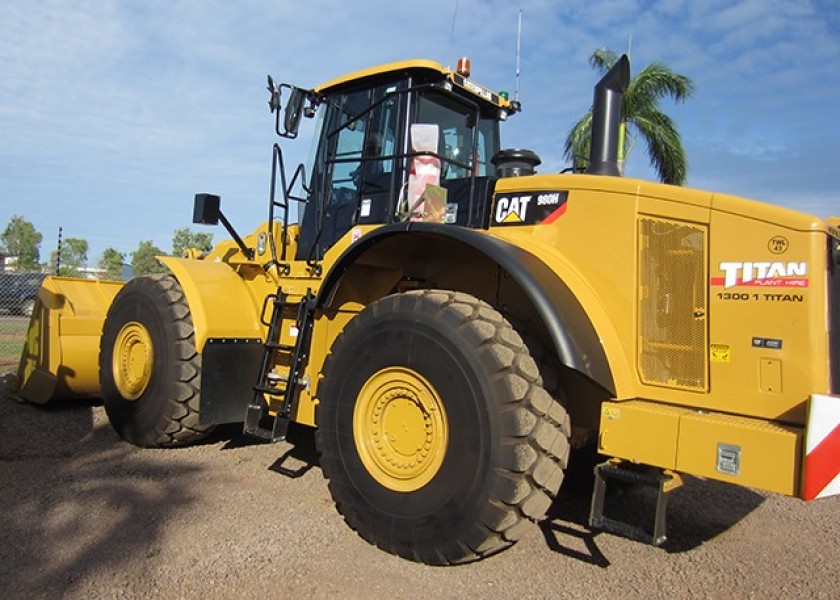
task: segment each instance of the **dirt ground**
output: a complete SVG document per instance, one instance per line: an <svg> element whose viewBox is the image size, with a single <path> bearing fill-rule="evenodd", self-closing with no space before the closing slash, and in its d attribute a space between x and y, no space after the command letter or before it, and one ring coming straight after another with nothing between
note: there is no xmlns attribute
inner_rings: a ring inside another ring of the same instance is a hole
<svg viewBox="0 0 840 600"><path fill-rule="evenodd" d="M245 597L442 598L837 598L840 590L840 497L808 503L694 478L670 496L668 542L660 549L586 528L589 504L588 476L573 472L546 519L512 548L478 563L440 569L408 562L371 547L347 527L335 509L318 466L312 431L294 427L287 442L270 445L245 440L235 427L221 430L207 444L178 450L143 450L122 442L110 427L103 409L92 402L39 407L0 399L0 598L241 598ZM607 510L637 510L640 518L648 516L653 496L644 489L611 495Z"/></svg>

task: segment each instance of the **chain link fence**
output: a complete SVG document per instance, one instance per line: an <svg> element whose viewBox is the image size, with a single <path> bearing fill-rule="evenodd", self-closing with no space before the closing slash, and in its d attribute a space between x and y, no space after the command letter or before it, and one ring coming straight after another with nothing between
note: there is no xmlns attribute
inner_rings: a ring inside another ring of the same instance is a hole
<svg viewBox="0 0 840 600"><path fill-rule="evenodd" d="M0 375L16 371L18 366L27 329L37 293L42 281L46 275L40 272L0 271Z"/></svg>
<svg viewBox="0 0 840 600"><path fill-rule="evenodd" d="M0 266L0 380L3 375L17 371L29 323L33 310L36 296L43 280L49 274L39 271L3 270ZM101 269L81 269L74 276L93 279L108 278ZM125 281L131 278L131 269L123 269L122 277L110 278Z"/></svg>

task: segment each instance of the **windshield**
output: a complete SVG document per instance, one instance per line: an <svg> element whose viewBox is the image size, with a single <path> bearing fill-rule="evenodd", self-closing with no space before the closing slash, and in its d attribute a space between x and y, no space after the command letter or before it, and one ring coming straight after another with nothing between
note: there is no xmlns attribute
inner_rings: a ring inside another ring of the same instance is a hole
<svg viewBox="0 0 840 600"><path fill-rule="evenodd" d="M478 114L478 109L459 102L450 96L429 92L420 96L418 105L416 122L437 124L440 129L440 135L438 151L442 158L442 179L447 180L468 177L472 174L479 176L487 176L489 159L499 150L498 123L493 119L478 119L478 128L474 127Z"/></svg>

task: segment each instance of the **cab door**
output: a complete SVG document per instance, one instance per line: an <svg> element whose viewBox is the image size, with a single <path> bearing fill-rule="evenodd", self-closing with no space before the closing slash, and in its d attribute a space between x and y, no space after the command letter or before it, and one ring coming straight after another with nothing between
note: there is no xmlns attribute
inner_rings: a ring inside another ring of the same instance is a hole
<svg viewBox="0 0 840 600"><path fill-rule="evenodd" d="M387 223L393 219L396 200L403 182L402 139L401 131L404 120L404 95L397 93L398 85L391 85L341 94L331 98L327 105L324 126L313 167L313 177L309 199L304 214L298 246L298 259L321 259L324 253L355 224Z"/></svg>

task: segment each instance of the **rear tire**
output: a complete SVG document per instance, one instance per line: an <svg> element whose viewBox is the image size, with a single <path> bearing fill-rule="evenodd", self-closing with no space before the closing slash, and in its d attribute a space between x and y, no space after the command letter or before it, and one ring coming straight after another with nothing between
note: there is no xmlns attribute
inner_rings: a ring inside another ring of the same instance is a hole
<svg viewBox="0 0 840 600"><path fill-rule="evenodd" d="M192 318L181 287L173 277L166 275L154 275L132 279L117 294L107 314L101 339L99 360L101 389L105 408L113 427L126 440L138 446L151 447L180 446L201 440L213 430L213 426L201 424L199 416L201 357L196 351Z"/></svg>
<svg viewBox="0 0 840 600"><path fill-rule="evenodd" d="M472 561L509 547L527 530L528 522L542 518L559 489L568 457L570 427L566 411L542 388L539 371L520 336L498 312L473 296L449 291L423 290L385 297L364 309L337 338L326 361L318 411L318 440L322 468L339 511L363 538L385 550L412 560L439 565Z"/></svg>

